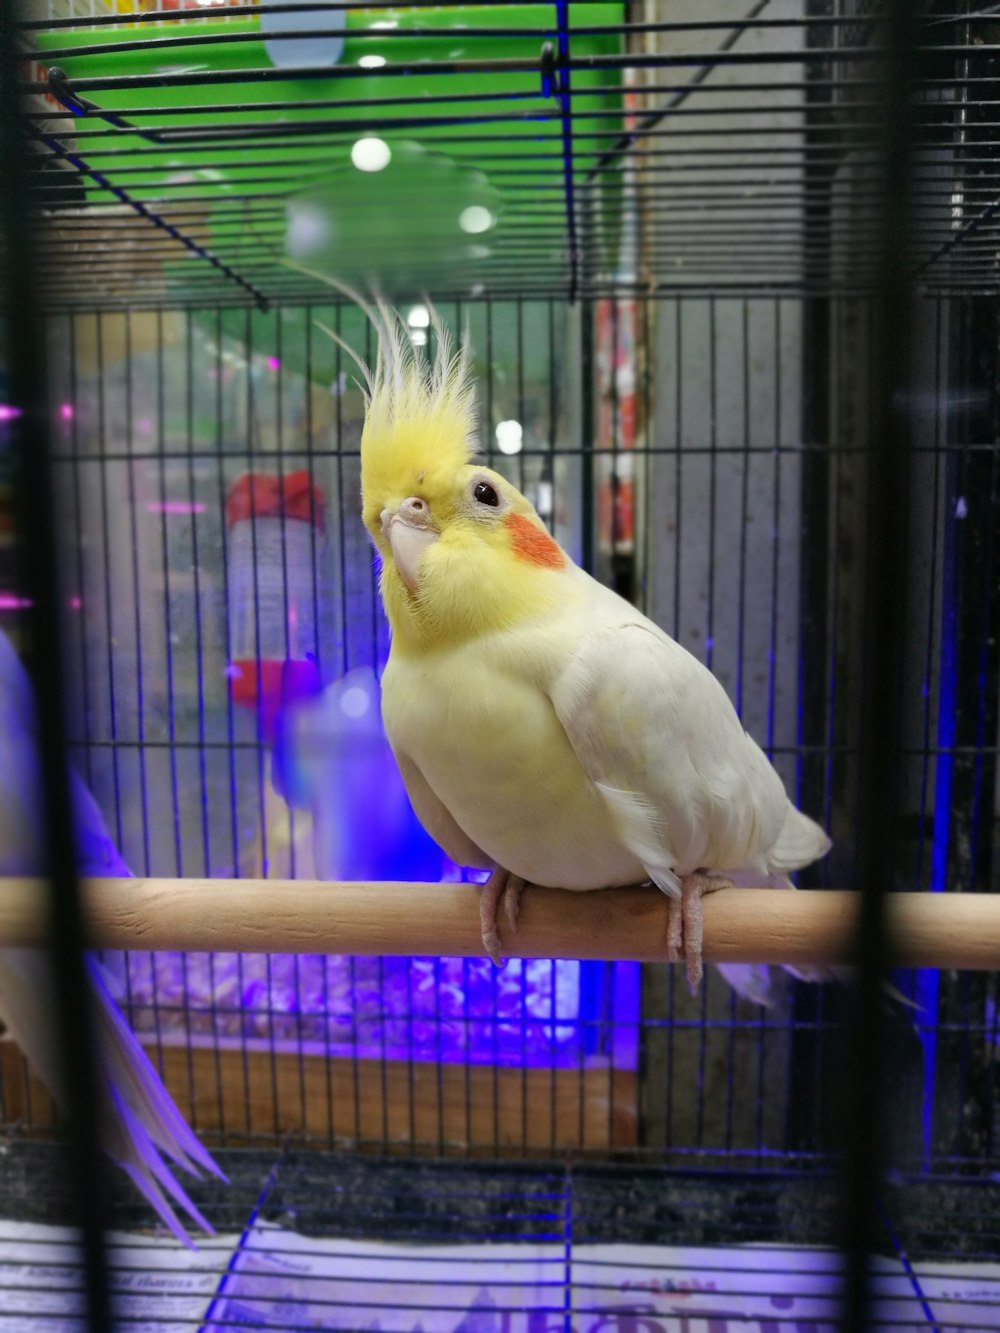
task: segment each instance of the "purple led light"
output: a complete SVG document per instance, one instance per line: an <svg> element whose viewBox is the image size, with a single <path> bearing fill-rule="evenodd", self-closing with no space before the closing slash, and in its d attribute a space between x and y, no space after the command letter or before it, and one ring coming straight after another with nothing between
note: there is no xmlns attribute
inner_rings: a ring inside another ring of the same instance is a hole
<svg viewBox="0 0 1000 1333"><path fill-rule="evenodd" d="M270 370L277 371L280 367L280 359L275 356L269 356L267 359L267 365Z"/></svg>
<svg viewBox="0 0 1000 1333"><path fill-rule="evenodd" d="M75 417L74 408L72 404L68 402L61 403L60 414L63 420L70 421Z"/></svg>
<svg viewBox="0 0 1000 1333"><path fill-rule="evenodd" d="M13 593L4 592L0 592L0 611L12 611L30 608L33 604L31 599L19 596Z"/></svg>
<svg viewBox="0 0 1000 1333"><path fill-rule="evenodd" d="M5 404L0 404L0 422L7 422L17 419L21 414L21 410L17 407Z"/></svg>

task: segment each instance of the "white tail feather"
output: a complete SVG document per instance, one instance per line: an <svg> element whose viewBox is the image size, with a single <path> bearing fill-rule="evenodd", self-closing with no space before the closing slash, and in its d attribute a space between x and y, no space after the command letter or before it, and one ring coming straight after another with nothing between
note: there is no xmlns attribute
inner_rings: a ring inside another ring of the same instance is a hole
<svg viewBox="0 0 1000 1333"><path fill-rule="evenodd" d="M163 1085L149 1058L115 1004L97 968L88 957L88 972L96 999L95 1017L100 1064L109 1086L114 1088L138 1118L152 1142L184 1169L196 1176L199 1168L222 1179L226 1178L190 1129Z"/></svg>
<svg viewBox="0 0 1000 1333"><path fill-rule="evenodd" d="M161 1152L196 1178L204 1172L226 1179L182 1117L141 1045L115 1004L96 960L87 957L87 972L93 998L93 1016L102 1100L102 1126L105 1147L110 1157L122 1167L173 1234L186 1245L192 1244L169 1199L183 1209L196 1225L212 1235L214 1231L163 1162ZM56 1101L65 1100L53 1032L50 1024L52 984L49 960L41 950L7 949L0 951L0 1016L10 1029L27 1058Z"/></svg>
<svg viewBox="0 0 1000 1333"><path fill-rule="evenodd" d="M716 964L717 969L731 988L742 998L763 1008L770 1008L774 1001L770 967L765 964L721 964Z"/></svg>
<svg viewBox="0 0 1000 1333"><path fill-rule="evenodd" d="M210 1235L217 1234L190 1199L165 1165L143 1124L113 1089L109 1088L114 1126L125 1150L125 1155L120 1154L109 1141L106 1145L109 1154L132 1180L166 1226L180 1242L190 1249L196 1248L164 1193L165 1190L200 1228Z"/></svg>
<svg viewBox="0 0 1000 1333"><path fill-rule="evenodd" d="M783 827L775 844L767 853L767 864L772 871L789 871L803 868L826 855L832 844L826 833L819 825L799 811L789 802Z"/></svg>

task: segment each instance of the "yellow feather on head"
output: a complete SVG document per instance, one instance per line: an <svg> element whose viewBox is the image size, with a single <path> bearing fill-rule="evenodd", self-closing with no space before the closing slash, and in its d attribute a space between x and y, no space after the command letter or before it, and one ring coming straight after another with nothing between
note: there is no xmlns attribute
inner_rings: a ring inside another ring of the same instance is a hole
<svg viewBox="0 0 1000 1333"><path fill-rule="evenodd" d="M474 454L477 423L475 387L470 375L471 355L467 338L455 353L449 332L432 308L430 318L437 342L433 361L428 361L415 345L400 315L380 301L371 315L379 339L375 373L367 375L368 403L361 444L361 476L365 526L377 541L381 536L378 511L385 497L398 492L400 499L420 489L443 490Z"/></svg>
<svg viewBox="0 0 1000 1333"><path fill-rule="evenodd" d="M361 476L364 523L378 546L383 546L379 515L386 498L398 492L400 500L421 486L443 490L476 453L477 409L475 387L471 377L471 353L467 334L456 352L448 329L432 306L427 307L437 346L431 362L414 343L410 330L398 312L380 299L373 306L340 282L332 284L349 296L365 312L377 335L376 367L372 371L336 333L317 320L317 325L352 357L364 377L367 410L361 440Z"/></svg>
<svg viewBox="0 0 1000 1333"><path fill-rule="evenodd" d="M436 346L432 360L417 347L403 318L382 300L370 305L342 283L324 279L354 300L372 323L379 341L374 371L329 327L318 325L352 357L365 379L367 408L361 441L362 519L383 559L380 589L397 645L427 646L486 632L539 613L567 594L552 583L555 573L569 566L568 559L549 535L530 502L504 477L474 462L477 416L468 337L455 352L451 336L436 312L429 308ZM433 539L421 556L418 588L403 579L382 521L384 511L393 514L416 497L427 507ZM478 507L471 493L483 481L495 492L489 508Z"/></svg>

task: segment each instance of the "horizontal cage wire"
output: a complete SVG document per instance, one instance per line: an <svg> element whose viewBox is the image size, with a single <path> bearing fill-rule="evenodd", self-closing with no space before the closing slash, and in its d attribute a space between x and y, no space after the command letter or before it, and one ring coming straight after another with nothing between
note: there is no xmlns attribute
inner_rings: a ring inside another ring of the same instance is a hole
<svg viewBox="0 0 1000 1333"><path fill-rule="evenodd" d="M890 890L918 894L994 891L1000 815L1000 354L997 124L1000 17L993 6L930 2L914 15L905 208L894 289L884 233L900 178L886 154L889 7L839 0L368 6L305 0L22 0L14 33L30 194L33 309L44 343L66 748L108 831L99 874L208 881L224 916L244 880L303 881L479 883L486 876L450 860L417 821L385 736L378 695L391 643L359 497L365 398L351 350L372 365L377 337L351 294L378 290L397 307L413 346L433 358L443 329L471 346L480 458L523 493L569 557L638 607L715 674L798 806L830 831L833 853L795 876L799 890L865 887L869 692L881 669L897 672ZM857 1017L844 984L760 965L736 975L711 966L695 996L677 966L555 958L376 955L285 950L262 934L260 950L101 949L98 974L185 1120L229 1177L183 1183L217 1234L189 1252L158 1228L148 1203L109 1165L101 1258L88 1251L61 1145L74 1126L10 1030L0 1033L0 1329L84 1327L96 1271L111 1294L115 1328L660 1331L699 1321L828 1329L847 1319L842 1183L859 1149L845 1138ZM872 1210L869 1327L998 1329L1000 950L994 972L896 967L879 1025L884 1173L868 1185ZM31 538L14 510L18 315L10 306L0 330L0 637L29 659L41 595L21 578ZM860 613L883 561L878 496L888 410L906 439L898 485L901 642L872 642ZM38 870L3 858L0 875Z"/></svg>
<svg viewBox="0 0 1000 1333"><path fill-rule="evenodd" d="M410 248L421 248L420 278L440 295L657 290L865 291L877 280L877 225L881 198L878 25L845 8L769 3L696 17L669 3L633 19L621 3L591 4L568 20L562 5L361 6L98 3L58 14L36 0L22 26L33 100L26 114L41 168L40 200L52 205L40 243L52 259L41 285L46 302L85 309L177 304L316 299L317 283L281 261L324 262L335 249L341 277L377 268L385 282L406 288L414 279ZM913 279L934 293L995 289L996 182L992 175L990 12L931 6L923 20L913 115L919 127L912 207ZM384 218L402 211L410 226L397 232Z"/></svg>

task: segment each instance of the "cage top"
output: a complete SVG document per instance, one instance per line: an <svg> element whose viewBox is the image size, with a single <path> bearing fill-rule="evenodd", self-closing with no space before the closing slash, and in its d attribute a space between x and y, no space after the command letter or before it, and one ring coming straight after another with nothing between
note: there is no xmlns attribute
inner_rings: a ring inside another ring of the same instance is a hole
<svg viewBox="0 0 1000 1333"><path fill-rule="evenodd" d="M88 309L329 299L329 289L303 268L404 294L470 298L504 294L591 295L614 290L653 293L863 291L875 284L883 187L879 148L883 106L878 19L823 0L756 0L754 4L494 3L395 6L327 3L323 0L26 0L22 22L25 127L37 164L41 297L49 307ZM922 20L912 121L915 165L911 202L914 281L926 291L993 291L997 284L998 169L995 148L999 17L992 11L930 4Z"/></svg>

